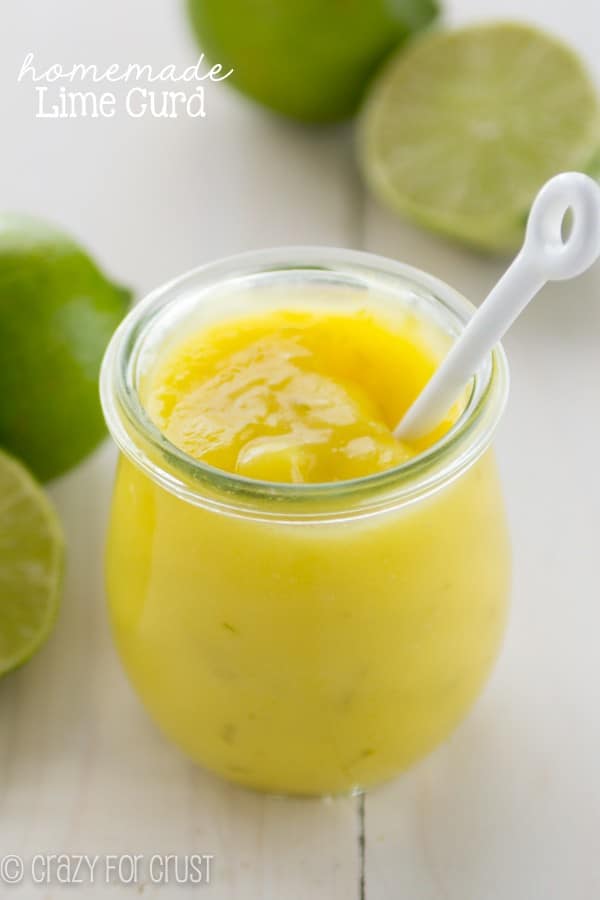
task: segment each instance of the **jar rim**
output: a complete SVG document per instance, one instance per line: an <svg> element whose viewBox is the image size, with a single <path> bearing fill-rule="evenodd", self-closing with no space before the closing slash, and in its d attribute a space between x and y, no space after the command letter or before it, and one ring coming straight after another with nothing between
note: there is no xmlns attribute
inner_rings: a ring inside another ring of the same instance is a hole
<svg viewBox="0 0 600 900"><path fill-rule="evenodd" d="M100 378L101 403L108 428L120 451L164 489L189 502L237 515L265 518L322 519L323 505L331 507L333 517L374 512L384 507L406 505L435 491L467 470L488 448L506 404L509 382L508 364L501 343L494 348L475 373L466 406L452 427L433 445L402 464L383 471L344 481L297 484L256 480L220 469L194 458L169 441L150 418L139 397L135 377L135 357L160 313L178 302L186 291L215 292L217 287L263 274L320 273L354 278L357 285L380 288L382 278L391 292L409 287L460 334L476 309L465 297L444 282L419 269L372 253L319 246L288 246L237 254L194 268L152 291L133 307L113 335L103 359ZM320 504L315 514L314 503Z"/></svg>

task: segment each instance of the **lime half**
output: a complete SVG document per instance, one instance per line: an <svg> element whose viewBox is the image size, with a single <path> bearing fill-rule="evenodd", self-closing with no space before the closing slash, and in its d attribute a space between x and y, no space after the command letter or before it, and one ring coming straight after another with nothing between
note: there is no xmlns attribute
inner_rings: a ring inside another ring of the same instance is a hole
<svg viewBox="0 0 600 900"><path fill-rule="evenodd" d="M55 512L44 492L31 475L19 462L0 452L0 675L5 673L28 660L49 635L57 615L61 590L64 550L62 531Z"/></svg>
<svg viewBox="0 0 600 900"><path fill-rule="evenodd" d="M448 32L434 32L418 39L387 63L368 96L360 123L359 148L362 169L369 184L385 202L426 227L481 248L496 251L513 250L521 240L529 208L538 189L550 176L569 169L597 174L600 155L600 105L597 92L579 57L560 41L532 27L515 23L495 23Z"/></svg>

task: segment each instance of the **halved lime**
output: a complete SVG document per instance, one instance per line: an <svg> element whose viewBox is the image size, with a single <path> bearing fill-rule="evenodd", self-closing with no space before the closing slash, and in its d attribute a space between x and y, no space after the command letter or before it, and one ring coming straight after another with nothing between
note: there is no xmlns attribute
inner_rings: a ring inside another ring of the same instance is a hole
<svg viewBox="0 0 600 900"><path fill-rule="evenodd" d="M563 170L582 170L596 175L600 148L600 104L597 92L580 58L559 40L530 26L514 23L493 23L447 32L434 32L418 39L387 63L368 95L360 126L360 161L367 181L385 202L427 227L486 250L510 251L520 243L528 211L536 192L548 178Z"/></svg>
<svg viewBox="0 0 600 900"><path fill-rule="evenodd" d="M0 675L5 673L28 660L49 635L57 615L61 589L64 554L64 545L61 527L55 512L44 492L28 471L16 460L0 452Z"/></svg>

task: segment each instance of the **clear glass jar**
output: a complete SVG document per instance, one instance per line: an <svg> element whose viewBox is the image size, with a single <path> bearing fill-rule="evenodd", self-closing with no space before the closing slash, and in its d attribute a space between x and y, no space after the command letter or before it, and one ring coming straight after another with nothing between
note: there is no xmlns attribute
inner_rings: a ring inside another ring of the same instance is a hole
<svg viewBox="0 0 600 900"><path fill-rule="evenodd" d="M101 376L102 402L110 431L120 450L107 554L108 597L114 638L129 677L155 722L192 758L225 778L259 790L295 794L328 794L364 787L392 777L444 739L474 703L495 658L505 626L510 576L510 555L503 503L490 442L507 399L508 375L504 352L498 346L476 373L464 411L450 432L425 453L394 469L344 483L294 485L254 481L207 466L187 456L159 433L140 401L140 384L159 353L186 328L254 309L265 302L283 306L310 284L334 305L349 296L407 307L436 322L450 337L461 333L474 308L451 288L423 272L370 254L322 248L286 248L237 256L196 270L157 290L136 306L115 334L106 355Z"/></svg>

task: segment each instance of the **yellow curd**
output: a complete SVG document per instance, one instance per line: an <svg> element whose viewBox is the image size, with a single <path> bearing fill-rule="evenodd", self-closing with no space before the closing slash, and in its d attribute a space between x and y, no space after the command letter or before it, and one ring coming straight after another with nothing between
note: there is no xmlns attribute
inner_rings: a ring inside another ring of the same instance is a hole
<svg viewBox="0 0 600 900"><path fill-rule="evenodd" d="M153 718L192 758L226 778L267 791L304 794L339 792L387 779L432 748L452 730L475 700L496 655L505 624L510 554L494 457L488 449L433 490L421 489L418 469L410 477L415 488L410 498L389 487L373 488L378 503L370 509L362 487L337 499L290 495L277 487L236 509L236 491L187 482L188 497L156 479L129 453L120 456L108 549L108 589L114 635L129 676ZM139 381L139 396L150 418L170 443L206 466L246 478L306 486L363 478L405 464L447 432L458 409L420 446L400 445L390 431L430 376L451 339L436 325L413 311L381 312L372 297L368 309L284 308L233 316L172 337Z"/></svg>
<svg viewBox="0 0 600 900"><path fill-rule="evenodd" d="M276 482L319 483L357 478L402 464L440 436L451 424L452 416L415 448L395 440L391 431L433 373L445 344L441 334L411 314L386 320L364 310L349 314L313 311L279 310L222 323L203 329L174 348L151 375L144 392L144 404L155 423L173 443L197 460L246 477Z"/></svg>

